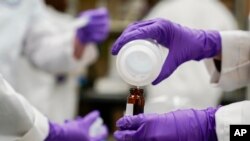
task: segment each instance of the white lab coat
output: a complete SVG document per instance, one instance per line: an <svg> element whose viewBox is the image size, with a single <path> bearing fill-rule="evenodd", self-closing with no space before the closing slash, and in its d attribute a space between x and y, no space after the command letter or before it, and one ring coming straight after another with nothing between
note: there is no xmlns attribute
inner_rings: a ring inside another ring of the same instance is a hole
<svg viewBox="0 0 250 141"><path fill-rule="evenodd" d="M250 62L249 58L250 48L250 32L244 31L225 31L220 33L222 37L222 69L220 73L217 71L212 60L207 61L206 65L207 65L209 72L212 76L211 78L211 82L215 83L219 86L223 88L225 90L229 91L246 86L250 81Z"/></svg>
<svg viewBox="0 0 250 141"><path fill-rule="evenodd" d="M0 76L0 140L3 141L44 141L44 139L48 136L49 128L48 119L34 108L23 96L14 91L12 87L5 81L1 75Z"/></svg>
<svg viewBox="0 0 250 141"><path fill-rule="evenodd" d="M2 76L0 76L0 140L3 141L44 141L44 139L48 136L49 128L48 119L34 108L23 96L14 91L12 87L4 80Z"/></svg>
<svg viewBox="0 0 250 141"><path fill-rule="evenodd" d="M211 82L221 87L225 90L230 91L250 84L250 61L249 57L250 51L250 32L238 31L225 31L220 33L222 38L222 53L221 72L219 73L215 67L214 63L212 59L207 61L206 65L211 75ZM234 124L250 124L250 114L249 110L250 106L250 101L243 101L245 102L240 102L225 106L219 109L216 113L216 130L218 138L218 141L229 141L229 125Z"/></svg>
<svg viewBox="0 0 250 141"><path fill-rule="evenodd" d="M220 88L211 86L209 82L210 77L206 69L205 65L203 61L198 62L194 61L190 61L180 66L170 77L159 84L155 86L148 86L147 89L148 96L147 98L147 102L145 106L145 112L149 113L152 112L164 113L174 109L185 108L204 108L209 106L213 106L217 105L222 92ZM232 15L219 1L215 0L162 0L154 7L146 18L146 19L159 18L164 18L189 27L196 28L224 30L237 29L236 23Z"/></svg>
<svg viewBox="0 0 250 141"><path fill-rule="evenodd" d="M58 28L54 28L53 24L47 18L46 12L44 12L45 7L42 0L1 0L0 3L0 72L5 79L16 89L18 89L19 71L19 60L21 55L24 54L33 65L37 67L52 73L59 73L68 71L75 68L81 61L76 61L70 54L73 52L65 50L72 50L72 48L62 49L65 46L71 44L71 43L58 36L54 31ZM48 130L48 121L42 114L38 112L21 96L11 90L2 79L0 110L0 140L7 141L19 140L30 141L42 141L47 136ZM32 84L37 81L29 78L29 81L22 81L23 84L28 83L25 87L32 87ZM46 98L48 101L48 95L42 97L43 104L47 105ZM68 36L72 37L73 32L63 36ZM34 96L40 92L33 91ZM57 41L61 39L61 43ZM40 43L40 47L36 45ZM39 87L39 84L35 85Z"/></svg>
<svg viewBox="0 0 250 141"><path fill-rule="evenodd" d="M60 68L65 65L60 63L61 61L57 59L64 59L72 58L73 40L75 36L75 28L76 24L80 19L75 19L70 16L56 11L50 7L47 7L45 12L47 13L46 18L47 21L41 20L37 25L30 28L31 34L27 35L26 39L26 43L24 47L30 49L36 48L39 50L45 46L56 49L54 55L59 56L59 58L50 58L58 61L58 68L55 68L55 70L49 70L45 72L43 68L33 64L29 59L30 53L29 51L23 54L18 61L18 66L19 70L18 72L18 76L16 80L18 84L16 90L21 93L36 107L43 113L47 115L49 119L58 122L64 122L65 119L70 119L74 118L77 107L77 95L76 91L77 83L77 76L92 62L97 59L98 53L96 46L93 44L88 44L85 48L84 53L82 57L80 62L71 69L63 71L61 72L68 77L65 82L60 84L56 83L56 76L54 72L60 71ZM48 53L41 52L42 58ZM49 36L55 34L54 39ZM51 38L49 41L45 38Z"/></svg>
<svg viewBox="0 0 250 141"><path fill-rule="evenodd" d="M15 87L17 86L16 79L18 68L17 61L23 49L22 46L25 39L25 35L33 19L36 15L41 9L41 4L39 0L2 0L0 3L0 72L3 76L9 82ZM46 137L48 133L48 122L47 118L37 111L20 95L13 90L1 77L0 79L1 83L0 100L0 141L43 141Z"/></svg>

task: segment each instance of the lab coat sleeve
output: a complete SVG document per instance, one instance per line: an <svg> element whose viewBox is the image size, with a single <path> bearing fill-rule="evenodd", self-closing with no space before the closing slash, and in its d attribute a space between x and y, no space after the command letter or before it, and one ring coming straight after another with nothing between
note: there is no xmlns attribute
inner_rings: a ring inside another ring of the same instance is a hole
<svg viewBox="0 0 250 141"><path fill-rule="evenodd" d="M42 141L47 137L49 129L48 123L48 119L40 113L25 99L19 94L15 92L11 86L4 80L2 76L0 76L0 132L1 133L0 138L1 141L35 141Z"/></svg>
<svg viewBox="0 0 250 141"><path fill-rule="evenodd" d="M67 25L63 27L63 23L58 22L52 17L49 14L46 10L44 4L40 3L33 15L26 35L23 52L28 58L31 63L35 66L39 68L48 72L57 74L60 73L65 73L75 69L75 68L84 64L85 63L83 59L77 60L73 57L73 53L75 36L75 32L78 26L82 24L86 24L83 19L79 19L79 20ZM80 22L83 21L83 23Z"/></svg>
<svg viewBox="0 0 250 141"><path fill-rule="evenodd" d="M215 116L216 120L216 130L218 141L229 141L230 133L230 125L239 124L250 125L250 114L249 110L250 106L250 101L242 101L244 102L240 102L225 106L222 107L217 111Z"/></svg>
<svg viewBox="0 0 250 141"><path fill-rule="evenodd" d="M226 91L230 91L239 88L246 86L250 81L250 70L249 72L250 66L250 32L242 31L222 31L224 32L220 32L222 40L222 53L221 68L221 72L218 72L215 67L215 65L212 59L206 61L206 65L210 74L211 74L211 82L221 87Z"/></svg>

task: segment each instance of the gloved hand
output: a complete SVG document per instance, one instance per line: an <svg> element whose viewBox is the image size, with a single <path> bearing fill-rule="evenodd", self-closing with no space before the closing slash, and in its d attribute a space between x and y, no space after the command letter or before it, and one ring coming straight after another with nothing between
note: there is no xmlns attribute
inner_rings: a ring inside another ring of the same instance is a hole
<svg viewBox="0 0 250 141"><path fill-rule="evenodd" d="M209 108L205 110L195 110L191 109L187 110L180 110L164 114L154 114L146 115L142 114L135 116L126 116L117 121L117 126L121 130L114 133L115 138L119 141L217 141L215 129L215 113L217 110L217 108Z"/></svg>
<svg viewBox="0 0 250 141"><path fill-rule="evenodd" d="M77 30L77 36L81 42L83 44L91 42L100 42L106 39L108 35L110 26L109 19L109 14L106 8L100 8L99 9L95 9L86 11L81 13L79 18L84 17L88 18L88 23L86 26L82 27Z"/></svg>
<svg viewBox="0 0 250 141"><path fill-rule="evenodd" d="M49 134L45 141L101 141L107 137L108 133L106 126L103 125L104 131L101 135L94 137L90 137L89 133L89 129L90 127L95 121L99 116L99 112L97 111L93 111L85 117L84 118L80 118L74 121L69 121L64 124L65 125L61 125L54 123L50 122L49 126L50 126Z"/></svg>
<svg viewBox="0 0 250 141"><path fill-rule="evenodd" d="M190 29L163 19L155 19L153 20L144 21L135 23L127 27L127 28L117 40L114 44L112 48L112 54L117 55L122 46L130 41L137 39L151 39L155 40L160 44L168 48L169 49L169 53L166 59L162 68L161 72L157 78L153 83L154 85L159 83L164 79L170 76L178 66L187 61L192 60L198 60L215 56L221 52L221 37L217 31L209 31Z"/></svg>

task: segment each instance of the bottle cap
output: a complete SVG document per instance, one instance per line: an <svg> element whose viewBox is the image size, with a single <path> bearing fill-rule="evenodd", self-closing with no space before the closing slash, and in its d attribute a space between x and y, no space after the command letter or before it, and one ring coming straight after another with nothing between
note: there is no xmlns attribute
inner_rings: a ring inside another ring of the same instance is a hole
<svg viewBox="0 0 250 141"><path fill-rule="evenodd" d="M142 86L147 85L154 81L159 74L161 70L162 64L162 56L160 48L157 44L152 41L146 40L134 40L124 45L117 55L117 63L116 61L117 70L123 80L132 85L138 86Z"/></svg>
<svg viewBox="0 0 250 141"><path fill-rule="evenodd" d="M130 93L132 93L136 92L142 94L143 94L144 90L140 88L130 88Z"/></svg>

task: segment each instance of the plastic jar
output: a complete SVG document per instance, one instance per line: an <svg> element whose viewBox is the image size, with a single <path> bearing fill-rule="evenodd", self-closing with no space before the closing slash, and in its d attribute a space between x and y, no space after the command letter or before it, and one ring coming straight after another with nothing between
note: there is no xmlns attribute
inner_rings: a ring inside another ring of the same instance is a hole
<svg viewBox="0 0 250 141"><path fill-rule="evenodd" d="M132 85L137 86L142 86L146 85L151 84L151 82L155 80L159 74L161 70L163 62L163 56L161 46L155 42L150 40L144 40L138 39L140 40L134 40L124 45L118 53L116 62L117 70L123 80Z"/></svg>

